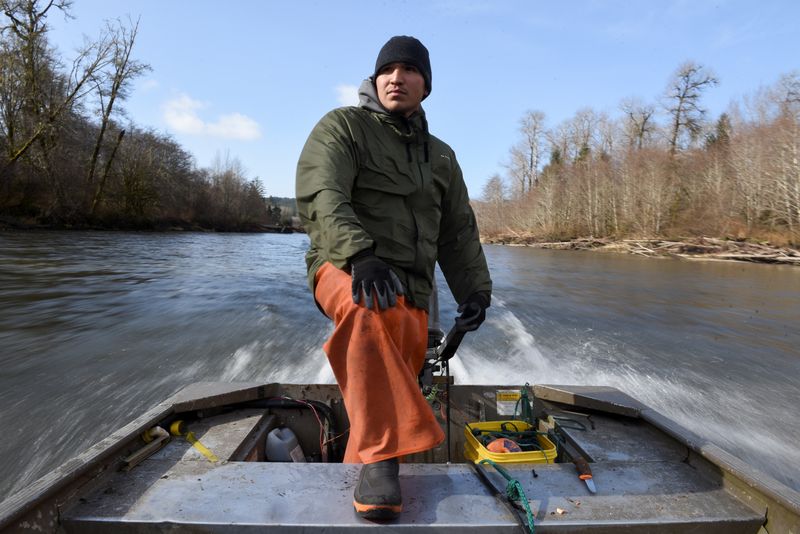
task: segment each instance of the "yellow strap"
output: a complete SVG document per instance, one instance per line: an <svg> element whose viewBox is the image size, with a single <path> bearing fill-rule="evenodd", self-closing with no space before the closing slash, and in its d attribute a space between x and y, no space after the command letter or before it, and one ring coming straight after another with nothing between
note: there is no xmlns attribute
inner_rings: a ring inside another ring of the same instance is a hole
<svg viewBox="0 0 800 534"><path fill-rule="evenodd" d="M198 451L210 461L215 463L219 462L219 458L199 441L192 432L186 432L187 428L183 420L175 420L170 426L170 433L175 436L182 436Z"/></svg>
<svg viewBox="0 0 800 534"><path fill-rule="evenodd" d="M219 461L218 457L211 451L207 448L198 440L194 436L193 432L189 432L185 435L185 439L197 450L210 461L215 463Z"/></svg>

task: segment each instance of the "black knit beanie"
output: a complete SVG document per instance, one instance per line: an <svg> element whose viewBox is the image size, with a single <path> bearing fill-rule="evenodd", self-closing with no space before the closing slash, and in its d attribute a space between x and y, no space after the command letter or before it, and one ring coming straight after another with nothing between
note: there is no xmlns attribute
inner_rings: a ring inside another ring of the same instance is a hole
<svg viewBox="0 0 800 534"><path fill-rule="evenodd" d="M413 37L407 36L394 36L381 48L376 61L373 77L373 82L377 77L378 73L382 67L391 63L398 62L406 63L414 66L419 70L425 81L425 87L428 94L430 94L432 87L432 75L428 50L420 41Z"/></svg>

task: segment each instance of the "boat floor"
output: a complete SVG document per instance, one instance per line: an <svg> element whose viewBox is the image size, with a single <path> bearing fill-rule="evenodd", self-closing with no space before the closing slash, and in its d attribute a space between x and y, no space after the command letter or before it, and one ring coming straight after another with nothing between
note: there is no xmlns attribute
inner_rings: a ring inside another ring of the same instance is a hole
<svg viewBox="0 0 800 534"><path fill-rule="evenodd" d="M183 440L175 440L131 471L117 473L111 481L61 514L63 529L74 533L187 531L192 532L359 532L387 525L361 519L353 512L352 497L360 465L328 463L210 462ZM538 533L701 533L755 534L765 519L736 498L721 483L685 462L686 449L637 420L593 415L583 431L571 433L575 443L590 457L598 494L591 495L571 464L505 464L508 471L519 480L529 500ZM483 484L468 464L401 464L400 479L405 505L399 520L389 523L394 531L519 533L518 518ZM224 441L236 442L259 417L249 414L247 424L223 418L196 432L199 439L221 457L228 457ZM499 493L504 494L506 480L487 465L487 475Z"/></svg>
<svg viewBox="0 0 800 534"><path fill-rule="evenodd" d="M97 493L63 519L66 532L162 532L168 525L194 527L205 532L300 532L324 528L324 532L346 532L381 525L358 518L353 511L352 494L360 466L344 464L297 464L233 462L218 466L154 461L145 464L137 475L115 486L114 491ZM533 478L530 465L509 467L509 472L522 483L534 513L537 532L586 532L591 525L591 532L619 532L624 525L626 532L756 533L764 518L750 511L723 490L701 479L687 464L643 463L635 466L618 462L601 462L593 465L596 480L602 480L596 495L590 495L577 481L573 466L564 464L536 465L537 478ZM405 498L404 512L394 526L429 532L518 532L517 519L485 488L468 465L402 464L400 482ZM490 472L490 478L500 490L506 485L501 476Z"/></svg>

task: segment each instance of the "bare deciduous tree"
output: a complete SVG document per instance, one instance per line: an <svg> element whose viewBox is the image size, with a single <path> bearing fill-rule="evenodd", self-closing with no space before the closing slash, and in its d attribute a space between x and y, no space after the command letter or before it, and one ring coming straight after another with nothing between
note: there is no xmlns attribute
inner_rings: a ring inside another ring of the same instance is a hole
<svg viewBox="0 0 800 534"><path fill-rule="evenodd" d="M505 186L502 179L499 174L493 174L484 185L482 192L482 202L480 208L482 219L486 225L486 229L481 230L493 235L503 228L505 217L504 208L506 203Z"/></svg>
<svg viewBox="0 0 800 534"><path fill-rule="evenodd" d="M686 132L692 140L702 131L702 121L706 112L701 106L700 100L705 90L718 84L718 80L713 73L701 65L688 61L677 69L669 83L666 93L666 109L670 116L669 145L670 154L676 154L681 134Z"/></svg>
<svg viewBox="0 0 800 534"><path fill-rule="evenodd" d="M518 194L523 195L531 191L537 182L542 161L542 154L544 149L545 115L540 111L527 111L520 121L519 131L521 138L510 150L510 160L507 166Z"/></svg>
<svg viewBox="0 0 800 534"><path fill-rule="evenodd" d="M30 122L24 135L17 133L18 141L8 147L7 167L12 165L36 143L40 143L45 161L47 161L50 148L45 135L51 132L61 118L73 109L74 104L91 90L88 83L91 78L110 61L111 43L105 39L87 43L74 60L70 72L65 76L57 76L54 71L56 62L48 47L46 37L46 16L53 7L66 11L72 3L66 0L45 2L37 0L2 0L0 7L10 22L3 30L12 33L17 40L19 53L22 58L23 100L23 113Z"/></svg>
<svg viewBox="0 0 800 534"><path fill-rule="evenodd" d="M643 104L635 98L630 98L623 101L620 106L625 116L624 123L624 130L628 143L629 148L642 149L651 139L655 131L655 106Z"/></svg>
<svg viewBox="0 0 800 534"><path fill-rule="evenodd" d="M550 157L538 175L536 187L521 196L520 173L508 172L514 188L499 210L489 208L502 178L493 176L484 190L484 201L476 212L490 232L544 239L566 239L578 237L673 237L691 235L712 235L775 240L797 245L800 241L800 74L786 75L772 87L762 89L746 101L749 114L734 104L712 124L703 124L699 99L701 88L711 85L711 76L695 68L688 69L682 96L674 101L678 120L671 114L668 130L679 124L679 136L706 131L704 144L676 159L673 152L681 142L657 144L651 137L658 127L653 108L631 100L623 102L620 123L590 109L583 109L557 126L541 132L550 144ZM621 131L628 144L625 150L616 149Z"/></svg>
<svg viewBox="0 0 800 534"><path fill-rule="evenodd" d="M265 206L264 190L258 181L248 179L242 165L236 161L222 162L214 171L197 168L193 157L170 137L136 127L131 121L123 125L120 104L130 91L130 82L148 67L131 57L139 23L111 23L96 41L87 40L73 61L63 63L57 50L49 46L47 18L57 12L69 15L70 0L0 0L0 216L25 219L48 224L99 224L117 228L202 227L224 230L252 230L279 219L280 208ZM96 116L87 116L86 110L96 109Z"/></svg>
<svg viewBox="0 0 800 534"><path fill-rule="evenodd" d="M104 139L117 99L124 100L128 95L128 87L131 81L151 68L147 65L130 57L138 31L138 21L127 26L119 21L113 24L109 23L107 29L112 47L112 60L107 67L92 76L97 92L100 111L100 125L93 151L90 160L86 178L87 192L91 195L90 216L94 215L101 199L113 158L124 136L124 130L119 134L105 165L105 169L96 187L93 186L94 176Z"/></svg>

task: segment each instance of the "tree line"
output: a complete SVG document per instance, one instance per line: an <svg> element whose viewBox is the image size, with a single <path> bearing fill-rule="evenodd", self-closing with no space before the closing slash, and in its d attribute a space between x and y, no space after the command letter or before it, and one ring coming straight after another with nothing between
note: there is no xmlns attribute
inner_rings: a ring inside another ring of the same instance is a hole
<svg viewBox="0 0 800 534"><path fill-rule="evenodd" d="M257 230L269 225L291 224L292 210L269 203L261 181L249 178L238 159L219 155L210 168L199 168L190 154L168 135L136 125L126 117L122 104L130 96L133 82L151 69L147 64L135 58L133 52L139 27L138 21L109 20L96 39L88 39L68 61L48 41L48 17L59 15L70 18L71 0L0 0L0 217L7 222L24 222L37 225L121 228L197 228L221 230Z"/></svg>
<svg viewBox="0 0 800 534"><path fill-rule="evenodd" d="M520 121L518 141L510 149L504 175L497 174L488 179L475 206L482 233L491 238L514 236L537 240L566 240L584 237L655 237L708 236L772 241L777 244L800 245L800 72L783 75L776 83L730 105L727 112L712 120L701 102L706 91L720 83L712 70L693 62L686 62L673 73L659 102L648 103L634 97L621 101L617 117L586 108L556 126L548 127L544 111L528 111Z"/></svg>

